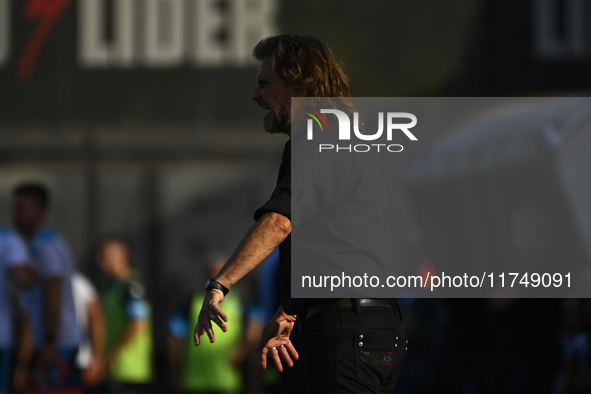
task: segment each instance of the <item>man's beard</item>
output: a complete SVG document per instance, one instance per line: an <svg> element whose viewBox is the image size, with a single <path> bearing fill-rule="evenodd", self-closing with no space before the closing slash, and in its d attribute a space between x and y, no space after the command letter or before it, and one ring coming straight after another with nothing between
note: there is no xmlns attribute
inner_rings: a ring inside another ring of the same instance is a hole
<svg viewBox="0 0 591 394"><path fill-rule="evenodd" d="M271 117L270 122L264 121L263 125L265 132L272 134L279 133L284 133L289 134L289 129L291 126L291 117L290 98L287 94L285 97L281 97L278 101L278 107L277 111L270 109L270 115Z"/></svg>

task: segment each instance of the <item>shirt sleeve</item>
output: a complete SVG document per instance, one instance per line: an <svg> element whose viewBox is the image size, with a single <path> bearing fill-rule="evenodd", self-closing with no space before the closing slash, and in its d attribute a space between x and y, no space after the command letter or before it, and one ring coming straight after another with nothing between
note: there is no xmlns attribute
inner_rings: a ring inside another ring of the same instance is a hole
<svg viewBox="0 0 591 394"><path fill-rule="evenodd" d="M288 176L279 181L270 198L265 204L256 211L254 217L257 222L266 212L275 212L287 217L291 220L291 176Z"/></svg>
<svg viewBox="0 0 591 394"><path fill-rule="evenodd" d="M95 301L97 298L97 293L94 287L90 281L84 276L80 274L75 274L73 283L75 284L77 293L88 303Z"/></svg>
<svg viewBox="0 0 591 394"><path fill-rule="evenodd" d="M39 259L40 267L39 266L40 273L43 278L58 277L64 276L67 272L67 263L60 254L56 246L52 244L47 244L42 250L39 255Z"/></svg>
<svg viewBox="0 0 591 394"><path fill-rule="evenodd" d="M25 245L21 238L15 234L11 234L6 240L4 258L4 260L8 267L26 264L29 260L29 256Z"/></svg>
<svg viewBox="0 0 591 394"><path fill-rule="evenodd" d="M146 320L149 316L149 305L145 296L145 287L140 283L135 281L130 283L127 288L127 292L125 302L125 307L126 315L129 320Z"/></svg>
<svg viewBox="0 0 591 394"><path fill-rule="evenodd" d="M173 337L177 339L184 339L187 335L189 331L189 326L187 316L183 314L179 313L175 313L170 316L168 323L168 328L169 334Z"/></svg>
<svg viewBox="0 0 591 394"><path fill-rule="evenodd" d="M256 210L254 217L255 221L258 221L266 212L275 212L281 214L291 220L291 142L289 141L286 145L283 153L282 162L280 167L277 185L273 191L270 198L263 206Z"/></svg>
<svg viewBox="0 0 591 394"><path fill-rule="evenodd" d="M192 303L193 298L193 294L187 294L181 298L183 299L175 307L173 311L168 320L168 331L171 336L177 339L184 339L188 335L190 327L189 316L190 310Z"/></svg>

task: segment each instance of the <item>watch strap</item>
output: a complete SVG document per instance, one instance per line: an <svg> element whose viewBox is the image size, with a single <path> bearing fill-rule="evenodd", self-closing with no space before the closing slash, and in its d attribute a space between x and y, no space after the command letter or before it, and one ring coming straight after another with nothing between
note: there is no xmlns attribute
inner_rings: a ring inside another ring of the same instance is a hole
<svg viewBox="0 0 591 394"><path fill-rule="evenodd" d="M211 278L212 279L209 279L206 285L206 291L210 291L214 289L221 290L225 297L228 293L230 290L217 281L215 279Z"/></svg>

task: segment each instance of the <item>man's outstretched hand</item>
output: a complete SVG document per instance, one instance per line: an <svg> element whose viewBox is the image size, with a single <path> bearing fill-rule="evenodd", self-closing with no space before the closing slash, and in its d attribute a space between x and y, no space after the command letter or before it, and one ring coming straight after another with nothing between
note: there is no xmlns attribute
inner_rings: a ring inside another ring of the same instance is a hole
<svg viewBox="0 0 591 394"><path fill-rule="evenodd" d="M221 310L220 305L224 298L223 294L220 290L214 289L206 293L194 332L194 342L197 347L200 343L200 336L206 333L211 343L215 343L215 337L212 326L212 321L216 323L225 333L228 329L225 323L228 321L227 315Z"/></svg>
<svg viewBox="0 0 591 394"><path fill-rule="evenodd" d="M294 365L291 357L296 360L300 357L291 342L289 337L294 325L295 317L284 314L280 308L271 321L264 329L259 343L256 348L260 353L262 369L266 369L267 365L267 356L269 351L278 370L282 373L283 369L281 359L282 357L290 368Z"/></svg>

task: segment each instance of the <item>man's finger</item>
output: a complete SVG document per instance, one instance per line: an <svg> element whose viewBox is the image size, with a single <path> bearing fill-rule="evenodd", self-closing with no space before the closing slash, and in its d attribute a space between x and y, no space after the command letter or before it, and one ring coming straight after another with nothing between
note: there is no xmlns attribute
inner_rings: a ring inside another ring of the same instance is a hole
<svg viewBox="0 0 591 394"><path fill-rule="evenodd" d="M292 343L290 341L284 345L292 357L296 360L300 359L299 358L299 355Z"/></svg>
<svg viewBox="0 0 591 394"><path fill-rule="evenodd" d="M283 372L283 368L280 357L279 356L279 352L276 348L272 348L271 351L272 356L276 366L279 372Z"/></svg>
<svg viewBox="0 0 591 394"><path fill-rule="evenodd" d="M282 346L278 348L278 349L281 356L285 361L289 367L293 367L293 362L291 359L285 346Z"/></svg>
<svg viewBox="0 0 591 394"><path fill-rule="evenodd" d="M201 323L199 322L198 322L195 328L194 335L194 340L195 346L198 346L200 343L200 336L204 334L205 330L205 329Z"/></svg>
<svg viewBox="0 0 591 394"><path fill-rule="evenodd" d="M212 321L218 325L223 331L223 332L227 332L228 329L226 325L221 319L219 316L216 316Z"/></svg>
<svg viewBox="0 0 591 394"><path fill-rule="evenodd" d="M267 365L267 354L268 350L266 347L262 347L260 351L261 363L262 368L265 369L266 369Z"/></svg>
<svg viewBox="0 0 591 394"><path fill-rule="evenodd" d="M224 313L222 309L217 306L213 305L212 306L213 314L220 317L224 322L228 322L228 318L226 314ZM226 331L225 329L224 331Z"/></svg>
<svg viewBox="0 0 591 394"><path fill-rule="evenodd" d="M211 329L211 322L208 320L203 319L202 316L199 316L197 324L195 328L194 338L195 346L198 346L200 343L200 336L204 334L208 328Z"/></svg>
<svg viewBox="0 0 591 394"><path fill-rule="evenodd" d="M197 346L200 344L200 337L202 329L200 328L200 324L198 323L195 328L194 333L194 345Z"/></svg>
<svg viewBox="0 0 591 394"><path fill-rule="evenodd" d="M209 337L210 343L214 343L215 341L215 335L212 327L211 324L205 330L208 337Z"/></svg>

